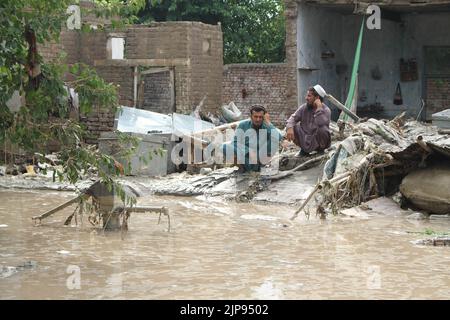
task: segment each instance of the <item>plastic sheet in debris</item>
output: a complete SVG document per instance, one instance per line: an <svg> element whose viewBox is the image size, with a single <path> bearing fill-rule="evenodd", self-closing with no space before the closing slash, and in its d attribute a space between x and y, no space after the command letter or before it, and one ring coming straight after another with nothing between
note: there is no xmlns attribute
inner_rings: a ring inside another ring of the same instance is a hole
<svg viewBox="0 0 450 320"><path fill-rule="evenodd" d="M214 124L195 118L191 116L174 113L172 115L173 133L177 135L187 135L198 132L214 128L215 126Z"/></svg>
<svg viewBox="0 0 450 320"><path fill-rule="evenodd" d="M183 135L190 134L204 130L210 129L215 127L214 124L195 118L191 116L174 113L170 115L167 115L140 109L133 108L122 106L116 116L116 130L123 132L129 132L145 134L155 133Z"/></svg>
<svg viewBox="0 0 450 320"><path fill-rule="evenodd" d="M336 174L342 173L346 171L350 168L355 166L366 155L357 153L364 147L364 141L362 137L358 136L350 136L340 143L336 150L332 155L330 159L326 163L324 169L324 176L326 179L330 179Z"/></svg>
<svg viewBox="0 0 450 320"><path fill-rule="evenodd" d="M118 111L116 117L117 125L116 130L123 132L129 132L145 134L152 133L172 133L172 119L170 116L145 110L133 108L122 106Z"/></svg>

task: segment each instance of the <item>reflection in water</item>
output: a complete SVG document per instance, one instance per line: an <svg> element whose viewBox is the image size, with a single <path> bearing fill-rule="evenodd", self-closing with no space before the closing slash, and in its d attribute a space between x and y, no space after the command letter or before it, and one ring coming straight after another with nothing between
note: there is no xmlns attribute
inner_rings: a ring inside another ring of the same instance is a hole
<svg viewBox="0 0 450 320"><path fill-rule="evenodd" d="M379 217L364 220L335 218L323 221L313 218L308 221L302 217L293 223L288 223L288 219L296 209L292 207L262 204L239 204L204 198L149 197L140 199L142 205L163 205L169 207L172 220L171 231L167 232L167 223L157 224L158 215L133 213L129 222L129 231L124 241L118 233L106 233L92 229L86 220L81 227L65 227L62 222L75 209L70 207L44 221L42 226L34 227L30 218L66 201L73 194L52 192L24 192L7 190L0 193L0 299L7 299L228 299L330 299L379 298L383 299L436 298L448 299L450 292L450 280L448 268L450 257L449 247L418 247L409 242L421 236L407 231L422 231L427 228L439 231L449 231L450 221L445 219L437 220L411 221L401 216Z"/></svg>

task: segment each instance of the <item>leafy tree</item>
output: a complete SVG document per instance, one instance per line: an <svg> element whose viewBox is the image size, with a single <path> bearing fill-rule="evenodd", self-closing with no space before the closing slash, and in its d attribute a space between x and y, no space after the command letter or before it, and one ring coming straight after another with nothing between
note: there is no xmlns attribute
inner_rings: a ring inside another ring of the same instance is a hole
<svg viewBox="0 0 450 320"><path fill-rule="evenodd" d="M122 170L114 158L100 153L97 149L84 143L87 133L77 119L69 117L71 108L66 87L74 88L79 94L81 112L88 113L97 108L118 108L116 87L107 83L86 65L76 64L69 66L64 64L61 59L50 63L45 62L39 52L38 45L58 40L61 31L68 17L67 9L69 5L78 2L71 0L1 0L0 5L0 146L7 140L32 153L44 153L49 142L56 141L61 145L60 157L63 162L63 169L55 172L53 177L66 178L72 183L78 181L89 168L96 167L102 180L112 183L112 174L119 174ZM101 1L101 6L96 10L96 14L108 17L123 15L132 16L132 11L143 7L145 0L130 0L128 1ZM19 110L13 111L6 104L15 91L19 91L24 101Z"/></svg>
<svg viewBox="0 0 450 320"><path fill-rule="evenodd" d="M263 63L284 61L285 54L284 43L285 36L284 19L284 9L282 0L149 0L144 9L138 13L141 22L158 21L199 21L210 24L221 23L224 36L224 63L238 63L259 62Z"/></svg>

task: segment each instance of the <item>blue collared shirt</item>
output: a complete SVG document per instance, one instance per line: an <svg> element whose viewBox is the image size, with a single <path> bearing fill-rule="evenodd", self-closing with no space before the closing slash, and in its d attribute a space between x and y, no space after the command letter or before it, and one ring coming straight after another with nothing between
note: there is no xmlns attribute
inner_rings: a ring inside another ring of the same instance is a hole
<svg viewBox="0 0 450 320"><path fill-rule="evenodd" d="M243 164L246 171L259 171L261 164L266 164L270 158L278 151L278 146L283 137L279 130L272 124L263 123L259 129L254 129L251 119L247 119L240 122L237 128L231 144L234 155L237 156L238 163ZM250 156L251 150L257 156L256 163L250 161ZM226 143L223 147L224 156L227 149L231 151L227 145L231 145Z"/></svg>

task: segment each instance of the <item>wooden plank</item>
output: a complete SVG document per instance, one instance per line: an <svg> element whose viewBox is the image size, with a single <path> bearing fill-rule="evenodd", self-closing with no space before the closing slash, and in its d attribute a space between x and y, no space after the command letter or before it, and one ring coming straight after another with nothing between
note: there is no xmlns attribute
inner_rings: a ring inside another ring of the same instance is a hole
<svg viewBox="0 0 450 320"><path fill-rule="evenodd" d="M86 195L81 195L69 200L62 204L42 214L41 215L32 217L32 220L41 220L46 218L67 207L81 200L81 198L85 196Z"/></svg>
<svg viewBox="0 0 450 320"><path fill-rule="evenodd" d="M159 206L135 206L133 207L127 207L126 210L130 212L142 213L149 212L163 213L166 214L168 213L168 208Z"/></svg>
<svg viewBox="0 0 450 320"><path fill-rule="evenodd" d="M267 176L267 178L273 181L277 180L282 179L291 175L295 172L309 167L310 166L326 159L328 159L328 154L324 154L313 158L305 162L290 170L285 171L281 171L281 172L275 175L271 176Z"/></svg>
<svg viewBox="0 0 450 320"><path fill-rule="evenodd" d="M328 94L326 96L329 100L331 102L339 109L351 117L355 122L359 122L360 120L360 119L357 115L347 108L335 98L332 95Z"/></svg>
<svg viewBox="0 0 450 320"><path fill-rule="evenodd" d="M132 67L136 66L159 67L166 67L183 66L187 66L191 63L189 59L181 58L176 58L172 59L134 59L112 60L94 60L94 66L113 66Z"/></svg>
<svg viewBox="0 0 450 320"><path fill-rule="evenodd" d="M203 131L197 132L192 134L192 136L198 136L205 135L216 134L226 130L227 129L235 129L239 124L242 120L241 120L231 123L230 123L215 127L216 128L208 129Z"/></svg>

